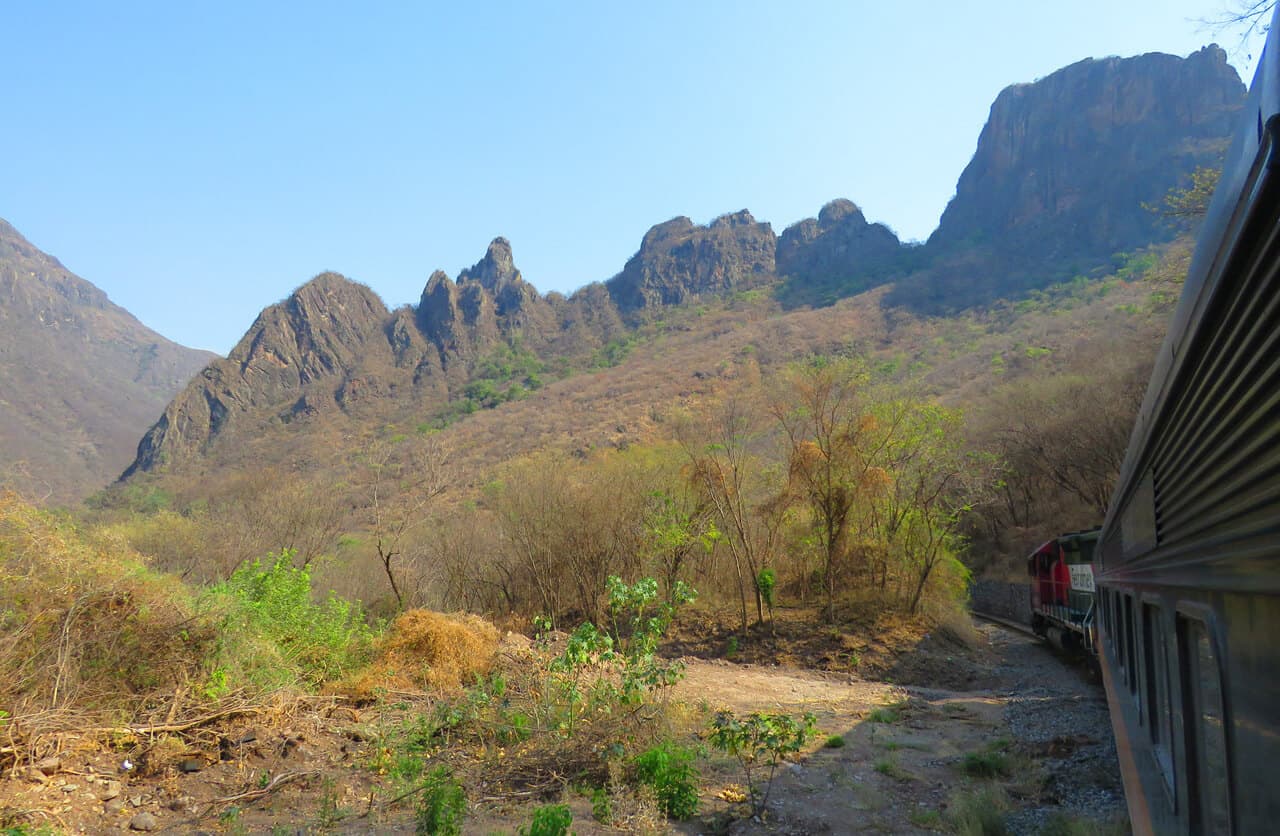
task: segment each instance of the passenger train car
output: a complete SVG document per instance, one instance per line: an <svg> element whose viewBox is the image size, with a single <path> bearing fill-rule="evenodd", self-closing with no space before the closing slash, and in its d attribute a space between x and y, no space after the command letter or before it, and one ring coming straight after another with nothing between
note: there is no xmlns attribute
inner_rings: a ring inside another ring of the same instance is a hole
<svg viewBox="0 0 1280 836"><path fill-rule="evenodd" d="M1098 544L1097 569L1099 651L1134 829L1137 833L1247 834L1280 832L1280 281L1280 27L1274 23L1245 107L1245 117L1205 221L1185 286L1141 409Z"/></svg>

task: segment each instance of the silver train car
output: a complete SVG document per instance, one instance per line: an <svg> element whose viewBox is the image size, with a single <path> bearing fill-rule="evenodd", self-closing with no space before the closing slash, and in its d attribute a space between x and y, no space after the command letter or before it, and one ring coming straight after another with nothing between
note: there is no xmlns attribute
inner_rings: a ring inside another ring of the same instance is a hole
<svg viewBox="0 0 1280 836"><path fill-rule="evenodd" d="M1095 554L1099 654L1135 834L1247 834L1280 832L1280 281L1280 15L1273 23L1246 105L1243 119L1203 226L1187 280L1136 423Z"/></svg>

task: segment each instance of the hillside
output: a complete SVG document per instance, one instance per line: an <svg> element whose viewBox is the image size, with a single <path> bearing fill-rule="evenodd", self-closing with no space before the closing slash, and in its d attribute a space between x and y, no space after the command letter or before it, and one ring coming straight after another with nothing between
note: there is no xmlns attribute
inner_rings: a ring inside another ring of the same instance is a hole
<svg viewBox="0 0 1280 836"><path fill-rule="evenodd" d="M162 412L166 403L214 355L180 346L153 332L107 298L106 294L30 243L5 221L0 219L0 483L9 483L31 496L64 503L78 500L115 478L132 457L138 435Z"/></svg>

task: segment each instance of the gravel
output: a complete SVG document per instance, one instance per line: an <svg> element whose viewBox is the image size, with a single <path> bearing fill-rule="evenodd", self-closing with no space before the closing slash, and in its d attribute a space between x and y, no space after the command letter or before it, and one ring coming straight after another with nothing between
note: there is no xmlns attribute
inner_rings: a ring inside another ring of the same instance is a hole
<svg viewBox="0 0 1280 836"><path fill-rule="evenodd" d="M1103 826L1126 818L1127 814L1114 739L1104 692L1092 662L1063 659L1038 641L1002 628L984 624L980 629L987 634L1002 660L993 673L993 689L1007 697L1005 715L1015 751L1033 757L1045 774L1038 794L1029 804L1010 814L1006 822L1013 834L1038 834L1056 813L1079 819L1089 819Z"/></svg>

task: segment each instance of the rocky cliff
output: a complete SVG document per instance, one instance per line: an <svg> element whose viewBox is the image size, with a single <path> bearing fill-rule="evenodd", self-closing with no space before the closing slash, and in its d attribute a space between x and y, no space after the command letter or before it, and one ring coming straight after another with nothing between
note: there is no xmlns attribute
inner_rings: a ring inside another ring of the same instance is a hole
<svg viewBox="0 0 1280 836"><path fill-rule="evenodd" d="M860 209L848 199L838 199L825 204L817 218L805 219L786 228L778 240L776 252L776 271L783 280L782 294L785 302L809 304L826 304L881 283L901 269L907 249L892 231L882 223L869 223Z"/></svg>
<svg viewBox="0 0 1280 836"><path fill-rule="evenodd" d="M4 220L0 220L0 484L10 484L37 499L66 503L83 497L109 482L130 459L139 434L164 410L165 404L213 354L182 347L151 331L94 285L70 272L55 258L37 249Z"/></svg>
<svg viewBox="0 0 1280 836"><path fill-rule="evenodd" d="M774 279L777 239L769 223L756 221L747 210L716 217L708 226L697 226L688 217L678 217L653 227L644 236L639 250L626 264L621 272L607 282L609 293L624 316L663 305L681 304L701 295L753 288Z"/></svg>
<svg viewBox="0 0 1280 836"><path fill-rule="evenodd" d="M1156 53L1129 58L1086 59L1035 82L1008 87L996 98L972 159L959 178L955 194L924 250L931 269L900 285L889 301L910 304L919 299L947 310L1083 274L1108 262L1112 255L1172 237L1173 230L1143 204L1156 204L1198 166L1218 166L1244 100L1245 87L1219 47L1211 45L1185 58Z"/></svg>

